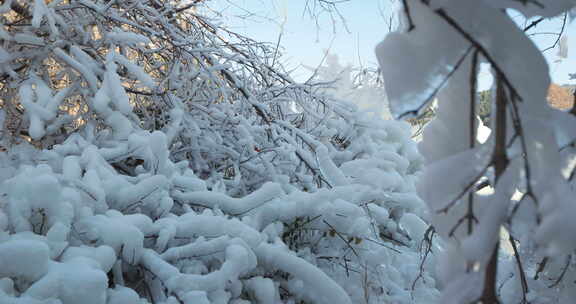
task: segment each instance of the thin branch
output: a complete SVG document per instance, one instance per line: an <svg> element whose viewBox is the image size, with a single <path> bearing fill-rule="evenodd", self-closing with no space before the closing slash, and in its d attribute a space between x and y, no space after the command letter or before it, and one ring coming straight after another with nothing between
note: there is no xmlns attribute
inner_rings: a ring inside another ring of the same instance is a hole
<svg viewBox="0 0 576 304"><path fill-rule="evenodd" d="M526 297L529 291L528 285L525 272L523 266L519 253L517 248L516 241L512 236L513 235L509 234L509 241L511 244L513 249L514 255L517 264L519 275L520 273L521 284L523 293L522 296L523 298L522 303L528 303Z"/></svg>
<svg viewBox="0 0 576 304"><path fill-rule="evenodd" d="M412 291L414 291L417 283L419 279L423 278L424 269L424 265L430 253L432 253L433 239L436 231L433 226L429 226L426 231L422 240L419 247L420 252L424 251L424 254L420 262L418 276L414 280L411 287ZM424 246L427 248L424 250Z"/></svg>
<svg viewBox="0 0 576 304"><path fill-rule="evenodd" d="M534 21L523 29L524 33L525 32L529 30L534 27L540 23L545 20L545 19L541 17L541 18L538 19Z"/></svg>
<svg viewBox="0 0 576 304"><path fill-rule="evenodd" d="M408 22L408 27L407 32L409 32L415 29L415 25L414 25L412 17L410 12L410 8L406 0L402 0L403 9Z"/></svg>
<svg viewBox="0 0 576 304"><path fill-rule="evenodd" d="M324 223L341 239L354 254L357 258L359 256L355 248L350 245L350 241L346 240L342 235L342 234L335 229L332 225L325 220L323 220Z"/></svg>
<svg viewBox="0 0 576 304"><path fill-rule="evenodd" d="M538 263L538 267L534 275L533 280L538 280L539 278L540 273L542 273L547 265L549 259L548 257L544 257L540 263Z"/></svg>
<svg viewBox="0 0 576 304"><path fill-rule="evenodd" d="M399 120L400 119L410 116L417 116L420 111L429 104L438 93L463 63L468 55L471 53L474 48L473 46L470 46L457 61L453 67L444 78L439 85L435 87L433 91L424 99L425 101L419 106L416 109L405 112L398 116Z"/></svg>
<svg viewBox="0 0 576 304"><path fill-rule="evenodd" d="M442 9L437 9L435 12L441 17L452 27L458 32L475 47L479 50L492 67L497 73L506 86L511 92L513 96L521 100L522 100L521 96L519 95L517 91L511 83L506 76L504 72L492 57L490 53L483 47L481 43L476 40L471 34L467 32L450 16Z"/></svg>
<svg viewBox="0 0 576 304"><path fill-rule="evenodd" d="M562 270L561 274L560 275L555 281L552 285L548 286L548 288L553 288L555 287L561 282L565 275L570 265L572 259L572 255L570 254L569 253L566 264Z"/></svg>
<svg viewBox="0 0 576 304"><path fill-rule="evenodd" d="M476 105L478 68L478 59L479 51L475 50L472 56L472 60L471 67L469 85L470 83L469 100L469 143L469 148L472 149L475 147L477 134L476 133ZM468 220L467 230L469 236L472 234L474 221L478 222L474 214L474 192L470 191L468 194L468 207L466 217Z"/></svg>
<svg viewBox="0 0 576 304"><path fill-rule="evenodd" d="M553 45L550 46L543 50L541 51L544 52L545 52L556 47L560 41L565 30L566 25L567 23L568 13L567 11L564 15L564 16L561 29L557 37L557 38L553 44Z"/></svg>
<svg viewBox="0 0 576 304"><path fill-rule="evenodd" d="M464 195L474 187L479 179L482 178L488 169L492 164L492 162L490 162L458 193L456 197L451 200L446 206L440 209L436 210L436 213L447 213Z"/></svg>

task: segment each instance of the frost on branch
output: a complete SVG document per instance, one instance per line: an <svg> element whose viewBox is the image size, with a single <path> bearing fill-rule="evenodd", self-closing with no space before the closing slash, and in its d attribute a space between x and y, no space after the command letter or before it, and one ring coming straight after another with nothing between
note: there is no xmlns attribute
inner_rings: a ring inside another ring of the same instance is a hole
<svg viewBox="0 0 576 304"><path fill-rule="evenodd" d="M576 121L573 113L552 110L546 103L547 90L550 83L548 68L545 59L521 28L502 9L513 8L530 17L534 15L548 17L567 11L576 3L569 0L547 1L427 1L405 0L401 10L403 26L399 32L389 35L376 49L390 95L391 108L395 116L402 117L417 113L434 97L439 98L437 118L426 127L420 147L427 163L417 189L430 208L434 228L443 239L444 251L439 263L438 283L442 290L442 303L567 303L573 300L573 257L576 242L571 218L575 217L574 200L573 131L567 131ZM481 63L490 64L494 78L491 134L485 142L478 142L476 86L478 82L478 70ZM508 237L501 239L501 230L506 230ZM487 193L488 185L494 189Z"/></svg>
<svg viewBox="0 0 576 304"><path fill-rule="evenodd" d="M125 304L150 303L419 303L438 297L433 276L420 261L417 248L426 229L424 205L416 194L414 182L423 162L405 124L372 119L349 103L327 96L322 85L296 84L275 62L273 49L221 27L195 9L185 10L181 1L6 1L2 4L0 110L3 125L0 158L0 303Z"/></svg>

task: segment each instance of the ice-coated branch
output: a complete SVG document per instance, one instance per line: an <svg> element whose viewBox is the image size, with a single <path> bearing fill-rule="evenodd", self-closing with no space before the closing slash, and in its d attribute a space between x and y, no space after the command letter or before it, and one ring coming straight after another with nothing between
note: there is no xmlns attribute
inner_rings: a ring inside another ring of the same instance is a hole
<svg viewBox="0 0 576 304"><path fill-rule="evenodd" d="M286 252L280 248L272 244L261 244L256 250L257 257L265 264L271 265L294 276L303 282L307 289L301 291L316 302L326 304L330 303L347 304L352 303L349 297L344 290L322 272L319 271L309 263L302 259Z"/></svg>
<svg viewBox="0 0 576 304"><path fill-rule="evenodd" d="M222 193L208 191L180 192L175 192L174 197L182 203L186 203L191 205L204 207L212 209L218 208L230 215L241 215L251 211L273 200L282 197L283 191L280 185L272 183L266 183L259 189L247 196L240 199L232 198Z"/></svg>

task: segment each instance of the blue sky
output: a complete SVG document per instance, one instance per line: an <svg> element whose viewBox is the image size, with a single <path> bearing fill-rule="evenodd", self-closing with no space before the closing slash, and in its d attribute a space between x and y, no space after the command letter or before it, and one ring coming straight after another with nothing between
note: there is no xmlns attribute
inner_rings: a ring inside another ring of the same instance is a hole
<svg viewBox="0 0 576 304"><path fill-rule="evenodd" d="M388 31L387 19L394 13L390 5L391 0L353 0L339 4L339 9L345 20L345 24L337 17L334 25L329 15L325 14L315 19L305 13L306 0L214 0L212 7L221 11L228 19L224 21L235 30L259 41L276 42L282 32L281 43L284 49L284 63L294 70L293 77L302 81L310 74L303 66L315 67L320 63L326 49L339 56L341 63L362 66L375 67L377 62L373 51L376 44L384 38ZM576 33L575 24L567 25L569 52L568 58L558 61L557 48L544 53L550 64L551 75L554 82L576 84L575 80L569 80L568 73L576 72L576 38L570 33ZM557 36L548 34L558 32L562 24L562 18L541 23L532 33L541 33L533 37L541 49L553 44Z"/></svg>

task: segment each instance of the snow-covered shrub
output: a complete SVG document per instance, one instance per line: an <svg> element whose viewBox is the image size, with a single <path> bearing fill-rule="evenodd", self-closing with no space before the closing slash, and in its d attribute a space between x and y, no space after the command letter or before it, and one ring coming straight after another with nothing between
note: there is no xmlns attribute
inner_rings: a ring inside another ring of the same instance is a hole
<svg viewBox="0 0 576 304"><path fill-rule="evenodd" d="M563 13L567 17L576 0L529 1L455 0L437 1L405 0L401 9L402 25L400 32L392 33L376 48L393 112L396 117L409 117L420 112L437 96L439 103L436 118L425 128L420 150L427 162L418 189L430 209L433 226L443 241L444 249L439 258L438 285L442 291L441 303L574 303L576 270L573 257L576 243L574 176L575 113L554 110L547 105L546 98L550 80L548 64L538 49L529 38L527 32L543 20ZM496 85L491 91L491 133L485 142L476 141L483 131L478 126L477 116L479 105L477 93L479 66L483 63L490 64ZM515 9L528 19L527 26L521 29L506 9ZM510 252L504 253L501 248L503 230L508 231ZM492 194L480 193L478 189L490 184L494 190Z"/></svg>
<svg viewBox="0 0 576 304"><path fill-rule="evenodd" d="M406 127L394 122L381 121L347 130L350 136L344 149L322 143L286 123L292 132L299 133L320 152L315 156L309 151L288 146L296 151L284 153L296 162L300 153L322 172L324 187L315 185L312 176L304 170L295 173L303 182L290 182L289 175L278 173L246 196L233 195L235 188L221 181L217 187L197 177L187 161L172 162L168 157L167 136L161 131L150 132L142 130L131 133L125 144L113 139L88 141L83 129L51 149L38 150L25 142L0 155L3 170L2 191L5 195L1 207L2 229L0 247L1 274L6 283L4 298L59 299L64 303L77 303L79 299L90 298L93 303L116 303L118 297L126 297L137 303L138 296L161 302L171 303L171 296L185 303L225 303L232 299L268 303L301 299L316 303L350 303L360 301L406 303L434 297L434 279L426 273L415 289L411 287L421 264L417 248L426 226L418 216L422 211L422 204L414 192L414 179L421 162ZM113 162L117 154L142 161L133 170L139 173L127 174ZM271 171L288 161L269 162Z"/></svg>
<svg viewBox="0 0 576 304"><path fill-rule="evenodd" d="M79 1L4 1L0 7L1 20L0 111L3 124L0 159L0 303L89 304L186 303L421 303L436 298L435 280L420 261L419 248L425 229L423 204L415 192L415 180L422 162L405 124L370 118L354 106L322 94L319 85L296 84L279 66L272 66L274 53L266 46L231 32L195 12L193 5L172 1Z"/></svg>

